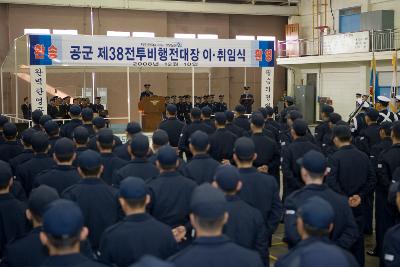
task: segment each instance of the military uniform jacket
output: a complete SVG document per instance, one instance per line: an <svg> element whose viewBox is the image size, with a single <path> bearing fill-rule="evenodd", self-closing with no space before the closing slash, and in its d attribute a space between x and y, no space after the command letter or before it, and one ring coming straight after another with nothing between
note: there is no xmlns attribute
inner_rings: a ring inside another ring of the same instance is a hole
<svg viewBox="0 0 400 267"><path fill-rule="evenodd" d="M158 128L163 130L167 132L169 138L169 142L172 147L177 147L178 145L180 136L183 128L185 124L177 119L176 117L171 117L161 122Z"/></svg>
<svg viewBox="0 0 400 267"><path fill-rule="evenodd" d="M188 267L186 266L195 267L222 267L220 266L239 267L247 266L256 267L262 267L264 266L258 254L255 252L242 247L230 241L228 237L224 236L218 236L214 237L200 237L193 241L193 243L189 246L169 259L173 263L178 267Z"/></svg>
<svg viewBox="0 0 400 267"><path fill-rule="evenodd" d="M192 134L196 131L199 130L209 134L213 133L214 131L211 127L203 123L199 120L194 120L191 124L187 124L183 127L178 144L178 148L182 151L189 152L188 146L189 144L189 139L191 135Z"/></svg>
<svg viewBox="0 0 400 267"><path fill-rule="evenodd" d="M65 137L72 139L73 135L73 132L75 128L82 125L82 121L79 119L72 119L72 120L61 126L60 132L60 136Z"/></svg>
<svg viewBox="0 0 400 267"><path fill-rule="evenodd" d="M34 155L33 150L31 149L26 149L23 151L18 155L11 159L10 159L9 163L12 169L14 174L16 173L17 167L21 165L23 163L31 159Z"/></svg>
<svg viewBox="0 0 400 267"><path fill-rule="evenodd" d="M56 165L50 169L40 172L35 178L33 188L37 187L41 185L46 185L53 188L57 190L58 194L61 195L64 190L80 181L81 178L77 171L75 167L71 166L60 165Z"/></svg>
<svg viewBox="0 0 400 267"><path fill-rule="evenodd" d="M108 228L103 234L100 245L100 260L110 265L114 264L118 266L128 266L138 261L143 255L151 255L162 259L166 259L175 253L177 249L177 244L174 238L170 227L156 220L151 215L144 213L127 216L120 222Z"/></svg>
<svg viewBox="0 0 400 267"><path fill-rule="evenodd" d="M6 162L9 162L10 160L24 151L24 149L20 142L18 141L5 141L5 143L1 144L0 147L0 160L2 160Z"/></svg>
<svg viewBox="0 0 400 267"><path fill-rule="evenodd" d="M350 253L336 246L330 242L326 238L322 238L310 237L309 239L303 240L287 254L278 259L275 265L276 267L297 266L313 266L336 267L340 266L343 267L359 267L358 263Z"/></svg>
<svg viewBox="0 0 400 267"><path fill-rule="evenodd" d="M190 202L192 193L195 187L197 186L196 183L174 171L170 172L165 172L160 174L159 176L148 181L151 198L151 202L149 206L149 210L150 214L160 221L174 228L178 226L184 226L189 224Z"/></svg>
<svg viewBox="0 0 400 267"><path fill-rule="evenodd" d="M225 128L219 128L221 129L216 129L216 131L212 134L211 134L209 138L210 142L210 148L209 153L216 161L220 162L224 159L226 159L231 160L233 156L233 152L234 144L237 138L238 137Z"/></svg>
<svg viewBox="0 0 400 267"><path fill-rule="evenodd" d="M319 124L319 125L315 127L315 132L314 136L317 144L320 146L322 146L323 138L326 133L330 132L329 123L328 121L323 121L323 122Z"/></svg>
<svg viewBox="0 0 400 267"><path fill-rule="evenodd" d="M25 192L20 182L16 180L14 180L12 185L10 189L10 193L17 199L21 201L26 203L27 201L27 197Z"/></svg>
<svg viewBox="0 0 400 267"><path fill-rule="evenodd" d="M239 169L241 177L241 181L243 185L241 190L238 196L243 200L260 211L263 217L266 228L267 236L272 236L276 229L280 221L283 209L282 208L282 204L279 195L279 189L275 178L272 176L257 172L258 171L254 168L243 168Z"/></svg>
<svg viewBox="0 0 400 267"><path fill-rule="evenodd" d="M219 112L225 112L227 109L227 104L224 102L216 102L214 106L214 113Z"/></svg>
<svg viewBox="0 0 400 267"><path fill-rule="evenodd" d="M98 249L100 238L105 229L116 223L119 217L119 206L116 194L116 190L106 184L105 182L98 178L84 178L76 184L68 188L63 192L62 197L76 202L80 207L84 216L85 227L86 225L89 229L89 239L93 248Z"/></svg>
<svg viewBox="0 0 400 267"><path fill-rule="evenodd" d="M238 116L238 117L234 119L233 123L244 130L245 131L250 131L250 123L247 117L243 115L242 115Z"/></svg>
<svg viewBox="0 0 400 267"><path fill-rule="evenodd" d="M147 180L151 178L156 177L159 173L158 169L150 162L147 159L143 158L135 158L129 162L123 167L113 173L113 185L115 185L119 186L120 182L127 177L132 176L142 178L143 180Z"/></svg>
<svg viewBox="0 0 400 267"><path fill-rule="evenodd" d="M379 116L377 122L379 124L381 124L383 122L394 122L398 120L398 118L396 114L386 109L385 110L379 111Z"/></svg>
<svg viewBox="0 0 400 267"><path fill-rule="evenodd" d="M351 123L352 125L352 126L351 130L354 136L360 135L358 134L367 127L367 124L365 118L365 112L360 112L353 118Z"/></svg>
<svg viewBox="0 0 400 267"><path fill-rule="evenodd" d="M262 133L254 133L251 137L255 145L255 149L257 154L257 157L253 164L256 168L263 165L267 165L269 169L269 173L275 177L279 177L280 155L279 148L276 142L272 139L268 137L262 135Z"/></svg>
<svg viewBox="0 0 400 267"><path fill-rule="evenodd" d="M389 187L394 179L393 175L397 168L400 167L400 144L394 144L389 148L381 153L378 159L377 172L378 179L377 180L377 189L378 189L384 192L388 192Z"/></svg>
<svg viewBox="0 0 400 267"><path fill-rule="evenodd" d="M101 161L104 169L101 175L101 177L108 185L112 185L112 181L113 173L126 165L128 162L118 157L112 153L101 153Z"/></svg>
<svg viewBox="0 0 400 267"><path fill-rule="evenodd" d="M107 266L97 262L96 262L82 255L82 254L77 253L75 254L64 255L56 256L51 256L47 258L41 266L44 267L73 267L77 266L82 267L103 267Z"/></svg>
<svg viewBox="0 0 400 267"><path fill-rule="evenodd" d="M92 137L96 135L95 130L94 132L93 124L89 123L91 124L84 124L86 123L82 124L82 127L86 128L88 130L90 138L91 137Z"/></svg>
<svg viewBox="0 0 400 267"><path fill-rule="evenodd" d="M51 158L53 156L55 143L60 139L62 138L59 136L52 136L54 137L49 137L49 140L50 148L48 152L48 154Z"/></svg>
<svg viewBox="0 0 400 267"><path fill-rule="evenodd" d="M16 173L16 180L20 181L27 195L31 192L34 181L35 176L39 173L45 170L52 168L55 164L54 160L44 153L36 154L33 157L33 158L25 162L18 167Z"/></svg>
<svg viewBox="0 0 400 267"><path fill-rule="evenodd" d="M247 134L246 133L244 129L240 127L233 123L228 123L227 121L226 128L226 129L230 131L238 137L238 138L243 136Z"/></svg>
<svg viewBox="0 0 400 267"><path fill-rule="evenodd" d="M194 156L184 167L182 170L182 174L196 182L199 186L205 182L212 183L214 179L214 175L216 170L220 164L219 162L215 160L207 154L200 154Z"/></svg>
<svg viewBox="0 0 400 267"><path fill-rule="evenodd" d="M360 150L364 152L368 155L370 156L371 155L371 151L372 146L380 142L380 137L379 133L380 131L380 127L378 124L374 123L366 127L365 129L361 130L359 135L356 139L356 145Z"/></svg>
<svg viewBox="0 0 400 267"><path fill-rule="evenodd" d="M101 104L93 104L93 112L95 113L99 113L99 112L104 110L104 106Z"/></svg>
<svg viewBox="0 0 400 267"><path fill-rule="evenodd" d="M211 129L212 127L212 132L210 133L214 133L216 129L215 125L214 120L210 119L205 119L201 121L203 122L202 123L210 127Z"/></svg>
<svg viewBox="0 0 400 267"><path fill-rule="evenodd" d="M93 150L98 151L97 144L97 135L91 137L88 144L88 148ZM114 144L114 148L115 148L122 145L122 142L118 136L114 135L113 134Z"/></svg>
<svg viewBox="0 0 400 267"><path fill-rule="evenodd" d="M128 151L128 147L130 143L131 142L128 142L120 146L116 147L114 147L113 152L115 155L124 160L129 161L131 160L131 156Z"/></svg>
<svg viewBox="0 0 400 267"><path fill-rule="evenodd" d="M268 119L265 121L264 128L268 130L272 133L274 137L273 138L277 143L279 146L279 140L280 128L279 123L272 119Z"/></svg>
<svg viewBox="0 0 400 267"><path fill-rule="evenodd" d="M387 231L385 235L382 251L382 257L381 262L383 262L383 266L388 267L395 267L400 266L400 238L399 240L400 234L400 226L399 224L394 226Z"/></svg>
<svg viewBox="0 0 400 267"><path fill-rule="evenodd" d="M252 94L242 94L240 97L240 104L244 106L245 106L247 115L252 113L252 106L254 102L254 98Z"/></svg>
<svg viewBox="0 0 400 267"><path fill-rule="evenodd" d="M223 233L231 239L232 241L241 246L258 252L265 265L269 267L269 263L266 262L269 257L266 230L262 215L259 210L256 209L245 202L235 195L226 195L227 203L227 208L229 216L228 220L223 229Z"/></svg>
<svg viewBox="0 0 400 267"><path fill-rule="evenodd" d="M379 182L378 169L378 162L380 154L384 151L389 150L392 145L392 141L390 137L386 137L383 139L378 143L371 147L370 159L374 169L376 170L377 178L377 186Z"/></svg>

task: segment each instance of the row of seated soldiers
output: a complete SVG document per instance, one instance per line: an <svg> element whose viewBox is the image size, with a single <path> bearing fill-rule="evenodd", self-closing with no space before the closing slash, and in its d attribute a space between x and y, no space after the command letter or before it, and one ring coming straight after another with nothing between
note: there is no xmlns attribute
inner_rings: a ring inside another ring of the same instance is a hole
<svg viewBox="0 0 400 267"><path fill-rule="evenodd" d="M89 230L89 246L96 254L88 253L89 257L108 265L127 266L146 254L168 260L177 266L245 266L269 266L269 242L283 215L285 224L284 240L290 249L289 254L280 258L275 266L293 266L294 262L313 262L311 266L364 266L363 227L367 219L368 197L376 188L377 165L363 152L353 145L350 128L330 106L323 107L324 122L317 128L315 138L296 107L287 99L279 121L274 120L272 107L261 108L249 118L244 115L245 107L238 105L234 111L216 112L214 120L204 109L192 108L190 115L191 124L184 124L176 118L177 106L167 105L166 119L152 135L152 150L147 136L141 133L140 125L133 122L126 126L128 143L122 144L110 129L105 128L104 118L99 117L88 120L89 109L82 110L73 104L70 109L71 121L60 128L50 118L37 111L33 112L34 126L22 133L22 142L18 140L16 126L0 116L0 127L4 139L0 147L0 159L10 165L10 176L6 170L0 190L12 200L13 216L6 215L0 233L7 233L1 243L4 260L9 266L26 266L26 263L11 264L15 261L32 260L36 252L24 246L25 242L11 241L30 228L24 220L26 196L34 203L35 189L46 185L56 190L61 197L76 202L83 214L83 223ZM48 253L55 256L54 236L69 235L41 225L41 214L36 211L36 227L28 235L42 231L43 235L51 237L45 243L49 251L44 250L36 239L41 254L37 259L42 264ZM395 244L397 227L388 231L382 246L382 255L393 255L381 258L383 266L396 266L398 257ZM400 124L396 123L389 127L394 150L400 142ZM166 225L169 232L156 231L157 227L142 216L149 216ZM381 124L379 130L382 142L387 141L388 130ZM137 180L131 175L146 181L146 190L141 190ZM284 186L283 205L279 193L279 186ZM10 210L10 206L2 206L0 201L0 213ZM326 151L328 158L320 151L333 144L334 148ZM370 109L366 117L374 120L374 110ZM399 187L394 185L394 194L400 199ZM280 184L280 167L283 174L283 185ZM209 187L203 183L214 184L218 190ZM88 245L82 244L81 253L87 253L84 249ZM121 221L121 209L127 217ZM134 202L136 194L140 196L140 201ZM187 155L178 159L178 153ZM316 252L308 255L304 250ZM178 250L182 251L171 257Z"/></svg>

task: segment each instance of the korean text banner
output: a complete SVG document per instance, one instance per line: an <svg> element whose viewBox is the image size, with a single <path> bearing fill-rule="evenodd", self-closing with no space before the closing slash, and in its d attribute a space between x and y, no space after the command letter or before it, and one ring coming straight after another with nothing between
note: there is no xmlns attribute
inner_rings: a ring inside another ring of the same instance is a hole
<svg viewBox="0 0 400 267"><path fill-rule="evenodd" d="M86 66L122 66L145 67L270 67L274 66L274 41L254 41L221 39L217 40L184 39L164 38L141 38L74 35L30 35L30 65L63 65Z"/></svg>

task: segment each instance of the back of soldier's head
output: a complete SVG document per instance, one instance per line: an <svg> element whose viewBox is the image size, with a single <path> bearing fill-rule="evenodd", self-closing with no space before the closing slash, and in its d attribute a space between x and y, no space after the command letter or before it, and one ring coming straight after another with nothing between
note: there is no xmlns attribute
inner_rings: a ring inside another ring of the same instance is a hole
<svg viewBox="0 0 400 267"><path fill-rule="evenodd" d="M392 138L395 138L396 140L400 140L400 122L398 121L394 123L393 124L391 134Z"/></svg>

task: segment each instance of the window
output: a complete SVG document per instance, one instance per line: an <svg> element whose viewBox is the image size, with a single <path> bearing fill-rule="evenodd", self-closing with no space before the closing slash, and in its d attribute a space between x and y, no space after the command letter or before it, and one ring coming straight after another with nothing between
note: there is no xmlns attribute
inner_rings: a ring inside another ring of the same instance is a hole
<svg viewBox="0 0 400 267"><path fill-rule="evenodd" d="M216 34L197 34L197 38L200 39L218 39L218 35Z"/></svg>
<svg viewBox="0 0 400 267"><path fill-rule="evenodd" d="M50 34L50 29L24 29L24 34Z"/></svg>
<svg viewBox="0 0 400 267"><path fill-rule="evenodd" d="M113 36L126 37L130 37L130 32L116 31L107 31L107 36Z"/></svg>
<svg viewBox="0 0 400 267"><path fill-rule="evenodd" d="M53 29L53 34L68 35L78 35L78 31L76 30L65 30Z"/></svg>
<svg viewBox="0 0 400 267"><path fill-rule="evenodd" d="M179 33L175 33L174 36L174 38L185 39L194 39L196 38L196 34L187 34Z"/></svg>
<svg viewBox="0 0 400 267"><path fill-rule="evenodd" d="M255 40L255 36L245 35L236 35L236 39L239 40Z"/></svg>
<svg viewBox="0 0 400 267"><path fill-rule="evenodd" d="M132 32L132 36L135 37L142 37L153 38L155 37L155 33L153 32Z"/></svg>
<svg viewBox="0 0 400 267"><path fill-rule="evenodd" d="M274 41L274 48L276 51L276 37L274 36L257 36L257 40L262 41Z"/></svg>

